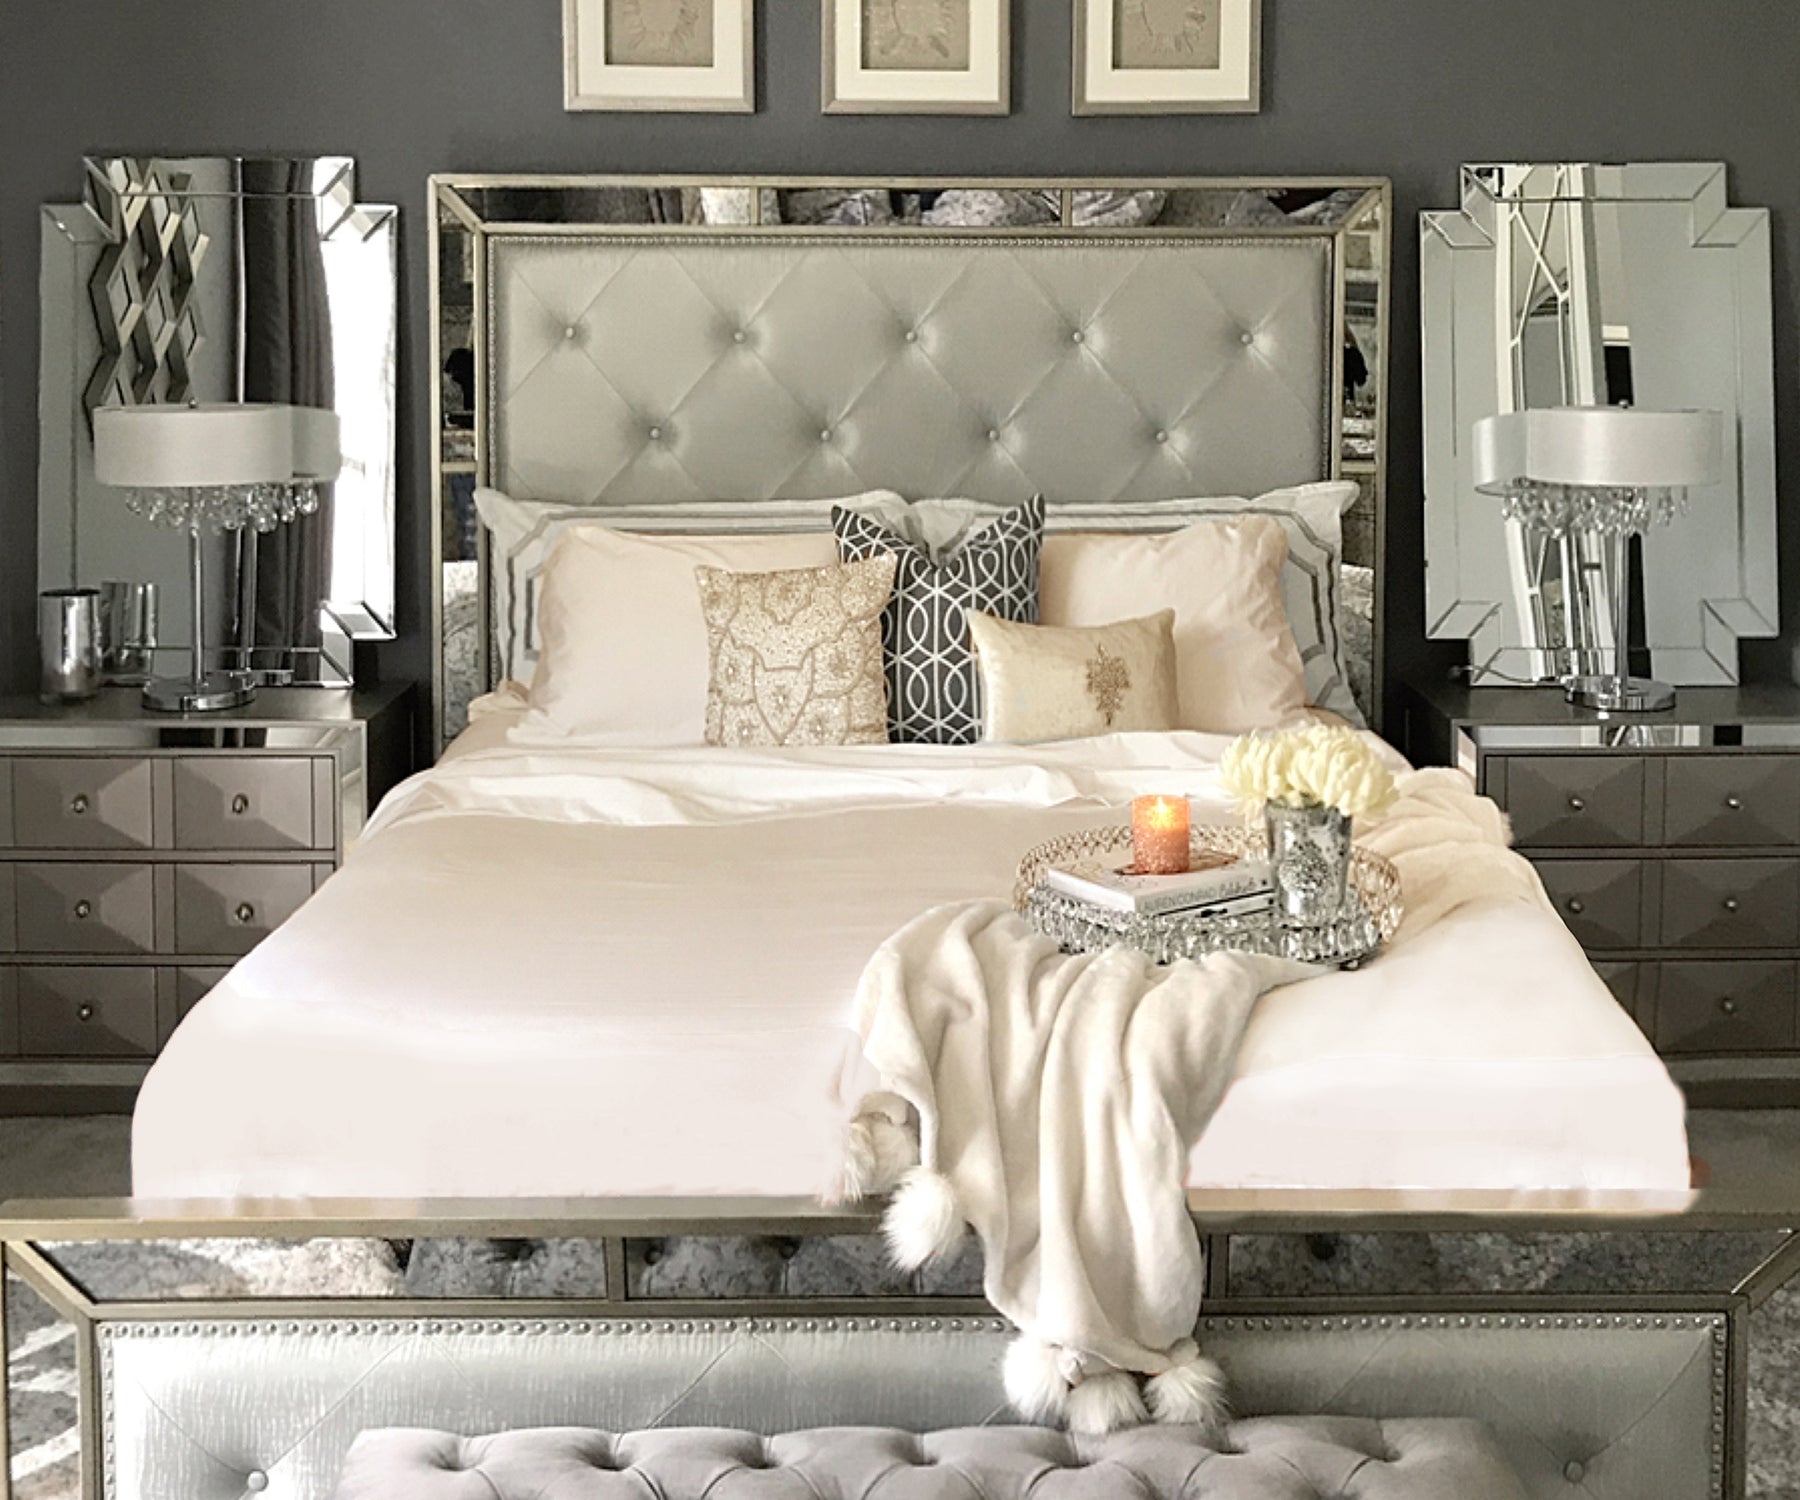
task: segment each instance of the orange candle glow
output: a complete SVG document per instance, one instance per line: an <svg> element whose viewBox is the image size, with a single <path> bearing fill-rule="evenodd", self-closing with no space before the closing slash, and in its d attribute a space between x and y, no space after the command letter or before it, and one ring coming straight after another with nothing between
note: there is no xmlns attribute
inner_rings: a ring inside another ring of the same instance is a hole
<svg viewBox="0 0 1800 1500"><path fill-rule="evenodd" d="M1191 807L1185 798L1165 797L1143 797L1133 802L1133 848L1135 873L1151 875L1187 874L1191 868Z"/></svg>

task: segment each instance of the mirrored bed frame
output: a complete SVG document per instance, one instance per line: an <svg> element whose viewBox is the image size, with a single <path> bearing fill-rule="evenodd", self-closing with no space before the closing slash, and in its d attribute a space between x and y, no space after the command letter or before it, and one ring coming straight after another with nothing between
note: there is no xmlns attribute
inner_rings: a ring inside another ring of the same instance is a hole
<svg viewBox="0 0 1800 1500"><path fill-rule="evenodd" d="M1362 699L1378 715L1392 186L1383 178L960 180L456 175L434 178L431 257L434 306L434 701L440 746L465 726L468 703L498 680L489 540L471 504L476 486L607 517L625 528L703 530L716 503L819 501L872 489L1013 503L1043 491L1056 526L1072 527L1139 502L1259 494L1285 485L1349 477L1364 493L1347 520L1345 601Z"/></svg>

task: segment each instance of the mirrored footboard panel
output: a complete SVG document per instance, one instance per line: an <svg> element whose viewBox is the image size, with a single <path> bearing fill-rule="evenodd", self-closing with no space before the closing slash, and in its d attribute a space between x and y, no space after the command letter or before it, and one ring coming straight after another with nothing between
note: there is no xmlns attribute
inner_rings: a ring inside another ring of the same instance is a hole
<svg viewBox="0 0 1800 1500"><path fill-rule="evenodd" d="M942 1449L1005 1468L1018 1445L1065 1468L1114 1461L1098 1439L1021 1432L999 1372L1013 1332L983 1299L977 1248L912 1278L890 1271L868 1215L628 1214L374 1216L116 1219L70 1205L22 1206L6 1225L7 1500L208 1500L264 1493L295 1500L360 1497L383 1464L420 1464L431 1476L529 1450L552 1428L605 1468L639 1468L652 1483L696 1441L750 1467L832 1463L829 1433L860 1432L850 1449L916 1465ZM1790 1474L1782 1375L1799 1321L1785 1285L1800 1258L1788 1230L1771 1221L1493 1222L1237 1212L1210 1223L1196 1212L1210 1251L1210 1294L1195 1338L1228 1379L1235 1425L1221 1437L1161 1430L1138 1442L1212 1444L1227 1456L1292 1441L1362 1444L1375 1462L1406 1463L1415 1448L1469 1443L1468 1462L1492 1464L1534 1500L1577 1494L1711 1500L1781 1494Z"/></svg>

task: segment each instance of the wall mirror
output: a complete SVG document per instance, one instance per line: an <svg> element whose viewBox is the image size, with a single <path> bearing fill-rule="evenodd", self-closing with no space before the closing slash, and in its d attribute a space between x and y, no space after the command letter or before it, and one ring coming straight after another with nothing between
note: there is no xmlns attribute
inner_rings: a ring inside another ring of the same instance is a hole
<svg viewBox="0 0 1800 1500"><path fill-rule="evenodd" d="M206 633L227 665L250 668L270 680L336 686L351 681L351 642L394 633L397 296L397 210L357 202L354 166L349 159L107 158L86 161L84 199L43 212L39 587L96 586L111 580L157 584L159 591L158 648L173 653L191 644L185 536L146 523L94 478L91 416L100 406L176 402L276 402L333 409L340 415L345 466L317 514L269 535L230 532L211 543L207 619L225 624Z"/></svg>
<svg viewBox="0 0 1800 1500"><path fill-rule="evenodd" d="M1684 515L1644 538L1631 582L1632 645L1638 668L1677 685L1732 684L1739 680L1738 641L1778 634L1777 511L1770 216L1728 205L1726 168L1718 164L1559 164L1466 166L1460 210L1425 214L1422 221L1429 634L1470 641L1474 681L1551 681L1598 670L1611 643L1597 635L1612 618L1617 581L1607 558L1580 538L1553 538L1502 520L1500 504L1474 489L1472 433L1478 420L1498 413L1572 405L1628 405L1651 410L1715 410L1726 414L1725 479L1692 495Z"/></svg>
<svg viewBox="0 0 1800 1500"><path fill-rule="evenodd" d="M432 226L435 367L439 375L435 416L437 587L434 691L440 745L465 728L470 703L495 683L494 598L488 573L489 541L473 504L476 487L496 481L506 464L493 453L496 416L485 388L492 344L507 335L488 326L490 267L528 241L615 242L620 237L872 235L882 239L959 235L1062 236L1082 242L1117 239L1122 267L1132 260L1131 236L1194 237L1238 244L1303 240L1325 247L1330 282L1326 315L1335 397L1323 419L1327 438L1312 477L1355 478L1363 495L1346 519L1345 631L1365 669L1360 691L1379 704L1376 584L1382 547L1391 189L1383 179L1190 179L1129 181L952 181L931 179L466 177L435 180ZM592 492L558 484L554 466L544 466L521 499L591 507ZM762 500L768 496L732 494L718 500ZM611 369L605 350L586 357Z"/></svg>

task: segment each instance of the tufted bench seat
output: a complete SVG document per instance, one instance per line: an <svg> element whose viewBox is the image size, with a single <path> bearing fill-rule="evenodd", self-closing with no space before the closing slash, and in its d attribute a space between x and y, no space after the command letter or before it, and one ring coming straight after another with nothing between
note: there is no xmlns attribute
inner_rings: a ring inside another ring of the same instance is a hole
<svg viewBox="0 0 1800 1500"><path fill-rule="evenodd" d="M1208 1446L1191 1430L1152 1426L1093 1441L1036 1428L982 1428L917 1435L893 1430L835 1429L766 1438L742 1432L673 1428L623 1435L576 1429L547 1429L468 1439L441 1432L395 1429L364 1432L352 1447L334 1500L752 1500L1026 1500L1355 1500L1525 1500L1525 1492L1482 1424L1458 1420L1373 1421L1348 1418L1257 1419L1234 1424L1222 1450Z"/></svg>

